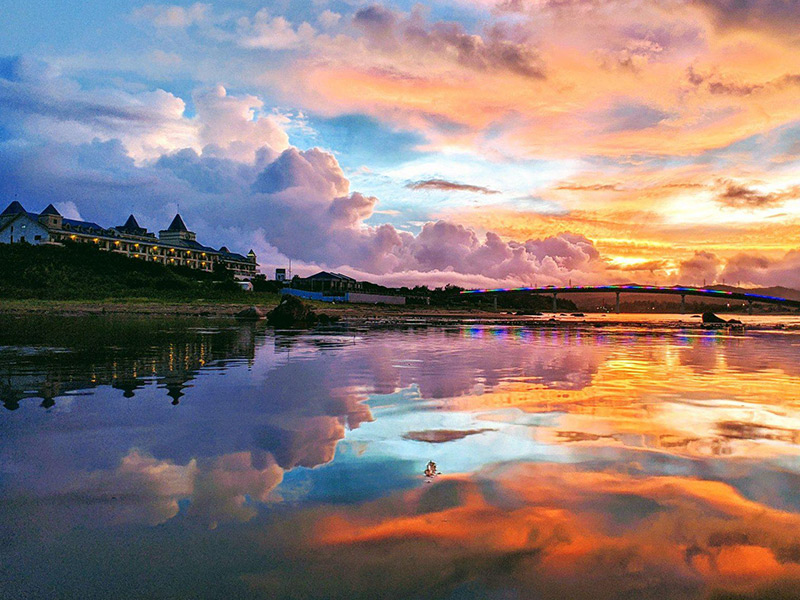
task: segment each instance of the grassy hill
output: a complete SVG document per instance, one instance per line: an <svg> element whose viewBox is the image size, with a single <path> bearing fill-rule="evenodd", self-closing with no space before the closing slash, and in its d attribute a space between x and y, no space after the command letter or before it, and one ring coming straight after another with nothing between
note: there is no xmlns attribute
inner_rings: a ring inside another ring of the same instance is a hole
<svg viewBox="0 0 800 600"><path fill-rule="evenodd" d="M241 290L227 272L206 273L185 267L174 267L127 257L83 244L68 244L63 247L53 246L33 246L26 244L0 244L0 298L13 299L74 300L97 300L115 298L141 298L171 300L233 300L247 297L248 293Z"/></svg>

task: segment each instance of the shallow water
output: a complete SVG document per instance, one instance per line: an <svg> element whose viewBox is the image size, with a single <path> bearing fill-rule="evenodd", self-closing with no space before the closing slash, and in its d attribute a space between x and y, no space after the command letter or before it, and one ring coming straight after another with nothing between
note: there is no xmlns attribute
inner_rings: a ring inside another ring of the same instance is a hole
<svg viewBox="0 0 800 600"><path fill-rule="evenodd" d="M646 325L523 327L464 326L274 334L264 326L195 320L83 318L0 318L0 552L0 598L608 598L799 597L800 568L800 333L788 331L711 332L687 328L662 327L654 316ZM442 473L428 480L422 473L431 459Z"/></svg>

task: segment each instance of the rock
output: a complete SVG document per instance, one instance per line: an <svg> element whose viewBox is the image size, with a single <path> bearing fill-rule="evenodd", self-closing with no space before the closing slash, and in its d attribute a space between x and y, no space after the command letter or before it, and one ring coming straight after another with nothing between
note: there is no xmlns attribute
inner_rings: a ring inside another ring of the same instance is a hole
<svg viewBox="0 0 800 600"><path fill-rule="evenodd" d="M727 321L719 317L712 312L704 312L702 315L702 324L723 324L727 323Z"/></svg>
<svg viewBox="0 0 800 600"><path fill-rule="evenodd" d="M264 318L264 316L260 310L256 306L252 306L236 313L235 318L239 320L254 321Z"/></svg>
<svg viewBox="0 0 800 600"><path fill-rule="evenodd" d="M308 327L316 324L327 325L339 319L323 314L317 314L310 307L297 297L289 295L284 295L277 307L267 314L267 320L269 324L275 327Z"/></svg>

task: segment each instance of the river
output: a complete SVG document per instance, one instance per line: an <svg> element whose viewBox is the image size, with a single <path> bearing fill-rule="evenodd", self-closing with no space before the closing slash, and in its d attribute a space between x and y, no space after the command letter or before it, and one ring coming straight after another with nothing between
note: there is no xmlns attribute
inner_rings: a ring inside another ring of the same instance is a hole
<svg viewBox="0 0 800 600"><path fill-rule="evenodd" d="M605 324L602 317L559 324L418 326L275 333L263 323L240 325L232 321L95 317L0 317L0 590L1 598L501 598L797 598L800 574L800 330L775 328L798 319L768 317L769 328L727 332L700 330L688 315L677 327L674 318L637 316L625 323ZM423 475L430 460L436 462L437 476Z"/></svg>

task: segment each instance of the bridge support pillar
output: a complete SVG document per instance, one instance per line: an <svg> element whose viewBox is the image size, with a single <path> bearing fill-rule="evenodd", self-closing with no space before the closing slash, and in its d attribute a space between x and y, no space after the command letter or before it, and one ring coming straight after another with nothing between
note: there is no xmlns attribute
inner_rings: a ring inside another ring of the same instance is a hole
<svg viewBox="0 0 800 600"><path fill-rule="evenodd" d="M553 299L552 312L554 313L558 312L557 305L557 293L553 293Z"/></svg>
<svg viewBox="0 0 800 600"><path fill-rule="evenodd" d="M681 294L680 314L685 314L686 309L685 300L685 294Z"/></svg>
<svg viewBox="0 0 800 600"><path fill-rule="evenodd" d="M753 302L752 300L748 300L748 314L751 315L753 314Z"/></svg>
<svg viewBox="0 0 800 600"><path fill-rule="evenodd" d="M615 295L616 295L615 308L616 313L619 314L620 312L620 292L616 292Z"/></svg>

